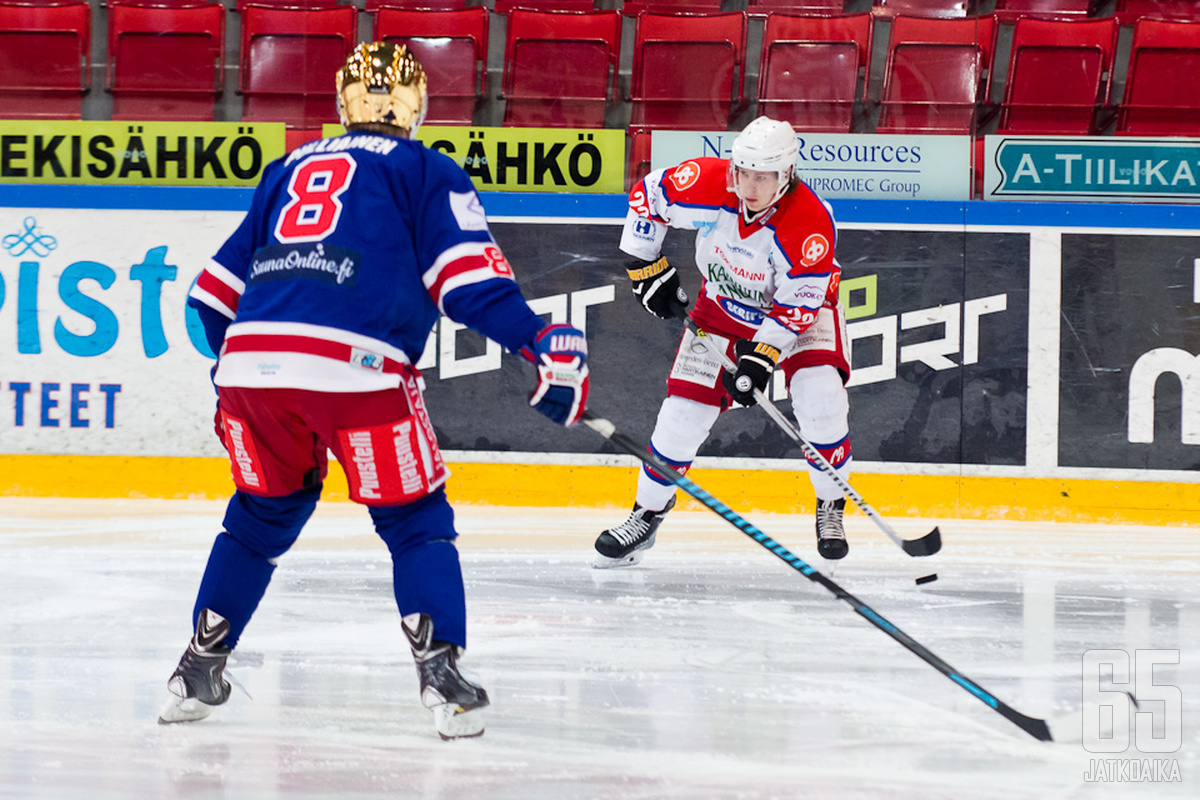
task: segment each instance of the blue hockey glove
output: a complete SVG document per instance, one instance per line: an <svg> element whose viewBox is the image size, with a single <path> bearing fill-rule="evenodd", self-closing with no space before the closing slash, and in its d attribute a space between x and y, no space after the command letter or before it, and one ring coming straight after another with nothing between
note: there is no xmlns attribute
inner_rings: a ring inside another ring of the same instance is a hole
<svg viewBox="0 0 1200 800"><path fill-rule="evenodd" d="M722 382L734 401L745 406L751 406L756 404L755 390L765 391L775 368L781 351L769 344L743 339L735 344L734 351L737 358L737 370L732 374L725 372L722 376Z"/></svg>
<svg viewBox="0 0 1200 800"><path fill-rule="evenodd" d="M565 324L554 324L543 329L530 344L522 349L523 354L538 366L538 383L529 400L530 405L556 423L567 426L575 425L584 414L589 388L589 373L587 365L587 344L583 331Z"/></svg>
<svg viewBox="0 0 1200 800"><path fill-rule="evenodd" d="M669 265L664 256L653 262L638 260L629 261L626 265L628 275L633 282L632 287L633 292L649 312L662 319L682 318L687 315L688 297L680 282L676 269Z"/></svg>

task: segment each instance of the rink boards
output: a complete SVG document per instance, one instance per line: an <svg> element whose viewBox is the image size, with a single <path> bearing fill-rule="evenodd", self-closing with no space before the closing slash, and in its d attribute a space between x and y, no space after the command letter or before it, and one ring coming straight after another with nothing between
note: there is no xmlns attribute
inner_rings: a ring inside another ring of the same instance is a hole
<svg viewBox="0 0 1200 800"><path fill-rule="evenodd" d="M843 298L853 344L851 407L856 486L883 514L1200 524L1196 482L1200 436L1200 322L1200 209L1186 206L837 201ZM250 192L238 189L129 189L25 186L0 188L0 495L223 497L232 486L212 430L211 356L184 301L191 283L240 218ZM629 293L617 244L625 206L621 196L491 195L483 197L495 234L538 313L585 328L592 348L593 408L639 442L649 438L681 327L649 318ZM558 430L523 406L533 378L529 369L497 346L443 318L421 360L433 420L454 472L449 490L461 502L625 507L631 500L635 466L588 430ZM692 474L704 487L738 508L791 512L812 507L800 453L759 411L742 410L720 419ZM678 230L665 249L694 296L700 278L691 264L692 234ZM340 473L328 483L327 497L346 496Z"/></svg>

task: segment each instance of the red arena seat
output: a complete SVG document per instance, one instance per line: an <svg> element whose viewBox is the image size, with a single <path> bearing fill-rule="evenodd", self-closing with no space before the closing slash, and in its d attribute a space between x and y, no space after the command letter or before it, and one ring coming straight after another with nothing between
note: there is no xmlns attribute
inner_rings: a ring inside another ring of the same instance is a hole
<svg viewBox="0 0 1200 800"><path fill-rule="evenodd" d="M1057 20L1083 19L1088 16L1092 6L1095 5L1094 0L996 0L994 15L999 21L1010 22L1022 17Z"/></svg>
<svg viewBox="0 0 1200 800"><path fill-rule="evenodd" d="M509 15L515 8L547 12L552 11L562 11L583 12L595 10L593 0L495 0L494 11L498 14ZM421 0L412 0L416 3Z"/></svg>
<svg viewBox="0 0 1200 800"><path fill-rule="evenodd" d="M868 13L839 16L811 16L776 13L766 17L759 68L758 99L760 112L773 118L788 121L798 130L821 132L850 132L853 123L855 102L859 97L860 70L865 86L873 34L872 15Z"/></svg>
<svg viewBox="0 0 1200 800"><path fill-rule="evenodd" d="M1115 133L1121 135L1200 137L1200 98L1193 83L1179 77L1200 75L1200 22L1174 22L1142 18L1135 24L1122 104L1119 108Z"/></svg>
<svg viewBox="0 0 1200 800"><path fill-rule="evenodd" d="M503 86L506 99L504 125L555 127L603 127L607 102L615 96L620 51L621 17L617 11L557 13L518 9L510 13L508 21Z"/></svg>
<svg viewBox="0 0 1200 800"><path fill-rule="evenodd" d="M109 0L107 83L113 98L113 119L176 120L214 120L214 104L223 87L225 9L221 4L208 2L174 2L165 6L150 0Z"/></svg>
<svg viewBox="0 0 1200 800"><path fill-rule="evenodd" d="M837 15L842 13L844 9L843 0L748 0L748 12L750 16L759 17L777 13L812 15Z"/></svg>
<svg viewBox="0 0 1200 800"><path fill-rule="evenodd" d="M1111 71L1117 40L1118 25L1113 18L1090 21L1057 21L1022 18L1014 26L1008 70L998 132L1016 134L1083 135L1096 133L1095 106L1107 104L1111 82Z"/></svg>
<svg viewBox="0 0 1200 800"><path fill-rule="evenodd" d="M721 9L721 0L625 0L621 9L621 13L627 16L637 16L646 11L663 14L684 13L719 13Z"/></svg>
<svg viewBox="0 0 1200 800"><path fill-rule="evenodd" d="M307 9L326 8L339 6L339 0L236 0L235 9L238 13L244 13L246 6L252 5ZM177 0L158 0L163 3L173 3Z"/></svg>
<svg viewBox="0 0 1200 800"><path fill-rule="evenodd" d="M1113 15L1122 26L1132 26L1141 18L1181 21L1200 21L1200 0L1116 0Z"/></svg>
<svg viewBox="0 0 1200 800"><path fill-rule="evenodd" d="M289 127L311 129L338 121L336 107L331 98L334 77L357 41L357 9L353 6L313 9L281 8L247 5L242 15L242 43L240 85L244 98L243 119L249 121L284 121Z"/></svg>
<svg viewBox="0 0 1200 800"><path fill-rule="evenodd" d="M994 17L947 19L898 17L893 20L888 48L880 116L877 131L883 133L972 133L975 128L977 102L986 101L996 27Z"/></svg>
<svg viewBox="0 0 1200 800"><path fill-rule="evenodd" d="M427 11L384 8L378 12L374 30L375 39L400 44L406 44L422 64L428 76L429 108L426 123L468 125L473 122L474 113L487 87L488 11L485 7L478 6L450 11Z"/></svg>
<svg viewBox="0 0 1200 800"><path fill-rule="evenodd" d="M646 12L639 16L633 54L631 129L726 130L733 111L743 103L742 81L744 72L747 20L745 12L704 15L669 15Z"/></svg>
<svg viewBox="0 0 1200 800"><path fill-rule="evenodd" d="M82 96L90 89L91 5L83 0L64 0L60 3L40 2L36 3L0 2L0 119L82 119Z"/></svg>
<svg viewBox="0 0 1200 800"><path fill-rule="evenodd" d="M975 13L976 0L875 0L871 12L882 17L893 17L899 15L924 17L951 18L965 17Z"/></svg>

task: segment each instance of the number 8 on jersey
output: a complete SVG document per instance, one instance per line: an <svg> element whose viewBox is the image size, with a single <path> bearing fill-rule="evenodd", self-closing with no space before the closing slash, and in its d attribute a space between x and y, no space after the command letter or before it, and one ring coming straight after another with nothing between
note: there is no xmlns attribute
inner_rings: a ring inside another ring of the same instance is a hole
<svg viewBox="0 0 1200 800"><path fill-rule="evenodd" d="M312 157L295 170L287 188L292 199L281 211L275 230L275 237L282 243L320 241L336 230L343 206L339 197L350 185L357 165L349 153Z"/></svg>

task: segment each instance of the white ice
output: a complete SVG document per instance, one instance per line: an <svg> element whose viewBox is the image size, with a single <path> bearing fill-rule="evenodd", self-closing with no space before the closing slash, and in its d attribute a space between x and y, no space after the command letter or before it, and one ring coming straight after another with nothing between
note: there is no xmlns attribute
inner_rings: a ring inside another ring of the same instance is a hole
<svg viewBox="0 0 1200 800"><path fill-rule="evenodd" d="M599 572L589 567L592 539L624 514L592 510L459 507L460 547L467 581L470 645L464 665L492 694L485 737L442 743L417 698L416 677L392 601L390 563L361 508L324 504L280 567L228 670L245 688L203 723L157 726L166 680L187 642L189 611L224 504L187 501L3 500L0 507L0 798L620 798L937 798L1200 797L1200 533L1187 529L894 519L906 537L941 523L946 548L932 559L908 559L861 515L848 516L852 554L834 566L816 557L809 518L746 513L747 517L983 688L1027 715L1049 719L1055 743L1036 741L710 511L673 511L641 567ZM1082 653L1096 648L1180 650L1180 666L1158 668L1155 681L1179 686L1183 700L1183 747L1174 753L1089 753L1082 743ZM1084 780L1093 758L1176 759L1181 783L1095 783ZM912 579L931 570L941 579L920 589Z"/></svg>

